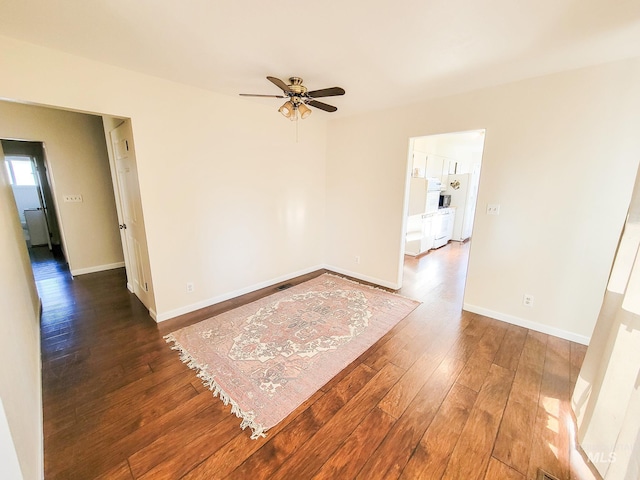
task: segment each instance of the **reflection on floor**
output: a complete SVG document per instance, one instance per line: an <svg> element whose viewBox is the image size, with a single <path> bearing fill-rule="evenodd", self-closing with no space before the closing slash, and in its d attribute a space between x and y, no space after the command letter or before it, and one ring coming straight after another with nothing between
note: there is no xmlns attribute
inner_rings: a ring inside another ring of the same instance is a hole
<svg viewBox="0 0 640 480"><path fill-rule="evenodd" d="M48 246L36 246L28 248L30 259L35 279L41 281L47 279L55 279L60 280L69 275L69 270L59 246L54 246L53 250L49 250Z"/></svg>
<svg viewBox="0 0 640 480"><path fill-rule="evenodd" d="M435 295L448 301L462 306L462 302L469 255L470 243L450 242L449 244L436 250L432 250L428 253L419 257L405 256L402 294L409 296L425 298L431 295Z"/></svg>

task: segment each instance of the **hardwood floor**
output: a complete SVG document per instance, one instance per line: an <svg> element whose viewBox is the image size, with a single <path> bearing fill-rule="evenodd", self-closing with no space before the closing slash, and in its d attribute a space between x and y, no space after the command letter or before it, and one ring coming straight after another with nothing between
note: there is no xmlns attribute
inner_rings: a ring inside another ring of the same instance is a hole
<svg viewBox="0 0 640 480"><path fill-rule="evenodd" d="M335 479L535 479L538 466L561 479L594 477L573 444L574 425L568 402L586 347L461 310L468 245L454 243L418 259L408 259L405 266L405 285L400 293L424 301L419 307L280 424L270 430L266 439L250 440L250 432L239 430L240 422L179 359L161 337L168 332L275 291L275 286L156 326L138 300L126 290L123 269L71 278L65 267L35 248L32 257L38 288L43 301L42 335L45 468L46 479ZM288 282L299 283L314 274Z"/></svg>

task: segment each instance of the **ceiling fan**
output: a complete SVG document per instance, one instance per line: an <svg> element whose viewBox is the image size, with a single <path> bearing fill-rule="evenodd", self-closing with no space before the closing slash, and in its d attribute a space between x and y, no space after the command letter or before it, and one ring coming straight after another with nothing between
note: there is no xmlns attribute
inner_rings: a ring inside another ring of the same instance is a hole
<svg viewBox="0 0 640 480"><path fill-rule="evenodd" d="M303 84L303 79L299 77L289 77L289 85L277 77L267 76L266 78L282 90L284 95L240 94L242 96L258 97L281 98L288 100L277 110L292 121L298 119L298 114L302 120L306 118L312 113L307 105L329 112L333 112L337 111L337 107L315 100L317 98L344 95L346 91L339 87L334 87L310 91Z"/></svg>

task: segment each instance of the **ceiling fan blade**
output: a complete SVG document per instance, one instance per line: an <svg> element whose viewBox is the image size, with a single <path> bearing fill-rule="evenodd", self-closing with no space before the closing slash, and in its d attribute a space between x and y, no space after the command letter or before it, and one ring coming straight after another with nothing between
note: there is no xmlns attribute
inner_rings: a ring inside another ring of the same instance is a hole
<svg viewBox="0 0 640 480"><path fill-rule="evenodd" d="M311 100L311 101L306 102L307 104L325 111L329 112L333 112L337 111L337 107L321 102L315 100Z"/></svg>
<svg viewBox="0 0 640 480"><path fill-rule="evenodd" d="M285 92L292 92L288 85L278 78L269 76L265 77Z"/></svg>
<svg viewBox="0 0 640 480"><path fill-rule="evenodd" d="M321 89L307 92L307 96L314 98L343 95L345 94L345 90L339 87L330 87L332 88Z"/></svg>
<svg viewBox="0 0 640 480"><path fill-rule="evenodd" d="M241 93L238 95L242 96L251 97L259 97L278 98L288 98L288 97L281 95L273 95L253 94L247 94Z"/></svg>

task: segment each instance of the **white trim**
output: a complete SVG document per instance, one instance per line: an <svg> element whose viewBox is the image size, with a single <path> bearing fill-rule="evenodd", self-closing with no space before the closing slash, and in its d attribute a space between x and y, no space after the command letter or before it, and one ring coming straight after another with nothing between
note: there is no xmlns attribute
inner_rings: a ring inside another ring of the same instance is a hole
<svg viewBox="0 0 640 480"><path fill-rule="evenodd" d="M298 276L314 272L325 268L325 265L317 265L299 271L284 275L256 284L233 291L219 295L215 297L162 313L152 312L150 309L150 314L155 321L159 323L187 313L211 306L224 301L249 293L289 280Z"/></svg>
<svg viewBox="0 0 640 480"><path fill-rule="evenodd" d="M372 277L337 267L329 265L324 265L323 269L324 268L330 271L355 278L364 281L395 290L401 289L401 285L397 282L393 283L373 277Z"/></svg>
<svg viewBox="0 0 640 480"><path fill-rule="evenodd" d="M531 321L507 314L490 310L479 306L464 303L463 308L464 310L492 318L539 332L555 336L567 340L585 345L589 345L590 337L571 332L547 325Z"/></svg>
<svg viewBox="0 0 640 480"><path fill-rule="evenodd" d="M152 309L149 309L149 314L154 321L158 322L157 317L158 317L156 311Z"/></svg>
<svg viewBox="0 0 640 480"><path fill-rule="evenodd" d="M70 271L71 275L75 276L92 273L121 268L125 266L124 262L117 262L115 263L107 264L90 267L79 269L74 269Z"/></svg>

